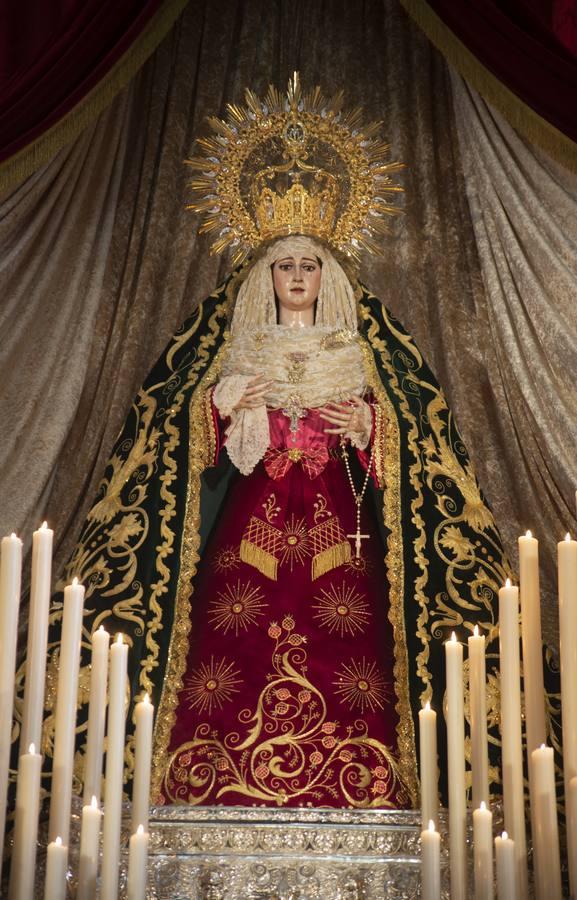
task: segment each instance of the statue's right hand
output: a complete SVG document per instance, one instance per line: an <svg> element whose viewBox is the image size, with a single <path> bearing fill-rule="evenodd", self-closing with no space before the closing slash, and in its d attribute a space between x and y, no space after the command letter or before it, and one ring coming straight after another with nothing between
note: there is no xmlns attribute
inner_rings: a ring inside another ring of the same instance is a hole
<svg viewBox="0 0 577 900"><path fill-rule="evenodd" d="M248 409L255 408L266 404L266 394L273 382L265 379L264 375L261 373L249 382L243 395L233 410Z"/></svg>

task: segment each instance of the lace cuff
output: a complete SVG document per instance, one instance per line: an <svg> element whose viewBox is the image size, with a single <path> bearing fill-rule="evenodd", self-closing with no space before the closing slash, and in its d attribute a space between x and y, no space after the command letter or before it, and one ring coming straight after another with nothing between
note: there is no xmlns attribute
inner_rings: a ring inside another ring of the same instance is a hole
<svg viewBox="0 0 577 900"><path fill-rule="evenodd" d="M351 432L345 433L344 437L349 439L352 446L361 451L367 447L371 438L373 427L373 420L371 408L369 404L364 402L362 415L363 417L363 430L360 432Z"/></svg>
<svg viewBox="0 0 577 900"><path fill-rule="evenodd" d="M226 429L224 442L230 459L243 475L249 475L264 456L270 442L270 436L268 416L265 404L256 408L235 410L234 408L240 400L253 376L232 375L221 378L213 393L213 402L220 415L225 418L230 418L230 423Z"/></svg>

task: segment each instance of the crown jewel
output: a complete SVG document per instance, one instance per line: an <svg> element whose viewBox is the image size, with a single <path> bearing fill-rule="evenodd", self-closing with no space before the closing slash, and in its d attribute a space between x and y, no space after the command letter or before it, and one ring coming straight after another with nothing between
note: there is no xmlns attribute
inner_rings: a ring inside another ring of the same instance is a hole
<svg viewBox="0 0 577 900"><path fill-rule="evenodd" d="M268 239L299 233L319 237L348 256L358 259L360 251L382 252L378 236L388 233L387 219L401 211L393 202L394 195L403 190L391 177L403 164L387 161L389 146L378 137L381 123L362 125L360 108L344 113L342 91L331 99L325 98L318 87L308 94L302 93L299 76L295 73L285 97L271 85L263 102L248 88L245 94L246 106L227 105L227 120L209 118L213 134L196 141L201 153L186 162L197 173L189 185L194 196L187 208L206 214L200 230L216 235L211 250L216 253L232 247L234 264L241 262L252 249Z"/></svg>

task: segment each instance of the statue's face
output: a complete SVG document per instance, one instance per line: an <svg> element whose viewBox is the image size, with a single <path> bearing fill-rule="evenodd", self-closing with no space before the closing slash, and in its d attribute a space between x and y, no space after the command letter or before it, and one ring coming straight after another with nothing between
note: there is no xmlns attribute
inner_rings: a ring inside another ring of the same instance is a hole
<svg viewBox="0 0 577 900"><path fill-rule="evenodd" d="M321 264L316 257L308 255L297 255L278 258L274 263L272 268L273 274L273 281L275 292L281 306L289 310L300 311L307 309L313 306L318 296L321 278Z"/></svg>

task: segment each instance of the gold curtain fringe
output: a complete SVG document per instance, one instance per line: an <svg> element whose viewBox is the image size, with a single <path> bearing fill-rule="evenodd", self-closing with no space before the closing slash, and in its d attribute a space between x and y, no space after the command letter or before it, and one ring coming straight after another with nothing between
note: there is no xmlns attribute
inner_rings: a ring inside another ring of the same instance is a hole
<svg viewBox="0 0 577 900"><path fill-rule="evenodd" d="M240 546L240 559L247 564L255 568L268 578L275 581L277 580L278 560L272 555L263 549L248 541L243 539Z"/></svg>
<svg viewBox="0 0 577 900"><path fill-rule="evenodd" d="M77 138L84 129L105 109L134 76L159 45L187 4L189 0L166 0L144 30L112 68L85 97L56 123L31 143L0 164L0 194L4 193L32 174L56 155L60 149Z"/></svg>
<svg viewBox="0 0 577 900"><path fill-rule="evenodd" d="M400 0L401 5L453 67L486 101L496 108L523 137L543 150L559 163L577 173L577 143L540 116L490 72L460 40L424 0Z"/></svg>
<svg viewBox="0 0 577 900"><path fill-rule="evenodd" d="M346 541L341 543L333 545L314 556L311 566L311 574L312 580L315 580L324 574L340 566L349 562L351 558L351 547L350 542Z"/></svg>

